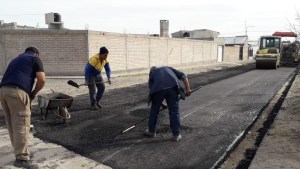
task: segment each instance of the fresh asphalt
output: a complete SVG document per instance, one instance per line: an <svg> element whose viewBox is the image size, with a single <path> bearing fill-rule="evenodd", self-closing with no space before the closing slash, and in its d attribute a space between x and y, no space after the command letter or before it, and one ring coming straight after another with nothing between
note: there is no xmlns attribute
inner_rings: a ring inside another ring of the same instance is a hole
<svg viewBox="0 0 300 169"><path fill-rule="evenodd" d="M275 71L271 70L256 70L231 78L205 86L184 101L180 102L181 110L182 132L183 138L179 143L169 142L170 134L166 112L162 112L158 134L158 138L151 139L140 137L137 134L141 135L141 132L133 131L125 136L117 136L114 141L120 140L119 144L115 146L90 153L91 156L114 168L210 168L223 154L230 145L253 121L262 109L282 86L294 71L294 68L282 68Z"/></svg>
<svg viewBox="0 0 300 169"><path fill-rule="evenodd" d="M51 116L45 121L36 122L37 131L36 135L47 140L61 144L72 150L113 168L210 168L224 153L228 147L254 119L262 108L271 99L274 94L290 76L294 69L292 68L281 68L277 70L256 70L231 78L207 85L202 88L184 101L180 101L181 109L182 130L183 139L179 142L173 142L169 140L171 136L168 124L168 116L166 111L161 112L158 128L158 138L151 139L142 137L142 133L147 126L146 121L135 128L124 134L120 134L121 131L147 115L148 109L146 106L143 92L135 92L140 96L144 103L135 102L136 97L131 97L131 89L126 92L122 93L125 98L120 100L114 98L110 101L117 104L125 100L127 104L121 104L119 109L108 107L113 110L104 109L97 112L92 112L88 110L85 102L87 95L75 97L76 101L72 107L72 119L64 126L57 123ZM201 80L211 77L203 76ZM191 79L193 85L196 79ZM121 92L119 89L116 93Z"/></svg>
<svg viewBox="0 0 300 169"><path fill-rule="evenodd" d="M158 138L146 138L142 136L143 131L147 128L147 120L128 132L121 134L120 132L148 115L149 109L145 103L145 91L136 91L139 87L127 89L121 89L114 92L123 93L110 99L114 104L123 103L115 107L112 106L97 112L92 112L84 108L84 110L78 106L72 109L78 111L73 113L74 121L69 123L64 127L55 123L51 119L46 123L38 124L46 130L44 124L51 128L56 128L56 131L47 132L37 131L36 135L40 137L63 145L69 149L102 163L115 169L132 168L142 168L146 169L155 168L210 168L220 159L227 149L234 141L253 121L262 109L282 86L290 76L294 72L295 68L281 68L277 70L255 70L230 78L204 86L184 101L180 101L182 132L183 139L179 142L174 142L170 141L171 135L167 111L162 111L160 115L158 127ZM87 96L81 96L77 98L81 102L87 101ZM143 100L138 102L134 99ZM191 79L192 83L196 79Z"/></svg>

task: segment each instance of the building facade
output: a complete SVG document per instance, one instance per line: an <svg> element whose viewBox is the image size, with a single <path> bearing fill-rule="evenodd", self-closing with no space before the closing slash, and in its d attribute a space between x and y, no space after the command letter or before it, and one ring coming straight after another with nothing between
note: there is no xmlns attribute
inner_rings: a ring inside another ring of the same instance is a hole
<svg viewBox="0 0 300 169"><path fill-rule="evenodd" d="M248 37L246 36L237 36L233 37L224 37L225 48L224 49L224 61L229 62L234 61L245 60L249 60L249 50Z"/></svg>

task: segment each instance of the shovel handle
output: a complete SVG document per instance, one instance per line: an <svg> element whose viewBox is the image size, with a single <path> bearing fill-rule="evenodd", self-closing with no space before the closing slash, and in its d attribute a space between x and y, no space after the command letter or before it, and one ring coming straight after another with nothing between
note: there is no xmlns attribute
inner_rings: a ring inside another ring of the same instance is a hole
<svg viewBox="0 0 300 169"><path fill-rule="evenodd" d="M95 84L108 83L108 81L104 81L106 82L100 82L90 83L84 84L86 83L80 84L79 85L79 86L90 85L91 84Z"/></svg>
<svg viewBox="0 0 300 169"><path fill-rule="evenodd" d="M191 89L191 93L192 93L200 89L201 88L203 87L201 86L196 88L192 90Z"/></svg>

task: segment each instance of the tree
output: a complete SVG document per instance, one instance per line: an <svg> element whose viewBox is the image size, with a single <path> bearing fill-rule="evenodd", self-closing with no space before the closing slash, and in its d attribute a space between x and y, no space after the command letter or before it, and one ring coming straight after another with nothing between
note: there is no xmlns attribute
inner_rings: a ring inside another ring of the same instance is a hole
<svg viewBox="0 0 300 169"><path fill-rule="evenodd" d="M295 17L296 22L292 22L288 21L289 29L291 31L297 34L298 35L297 40L300 40L300 11L298 10L296 10L296 19Z"/></svg>

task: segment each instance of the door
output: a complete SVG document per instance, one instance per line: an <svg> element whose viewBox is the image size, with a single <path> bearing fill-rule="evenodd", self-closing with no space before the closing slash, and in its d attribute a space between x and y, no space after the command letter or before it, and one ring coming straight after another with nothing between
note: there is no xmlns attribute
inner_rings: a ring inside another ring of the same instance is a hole
<svg viewBox="0 0 300 169"><path fill-rule="evenodd" d="M243 60L243 45L240 45L239 54L239 60Z"/></svg>

